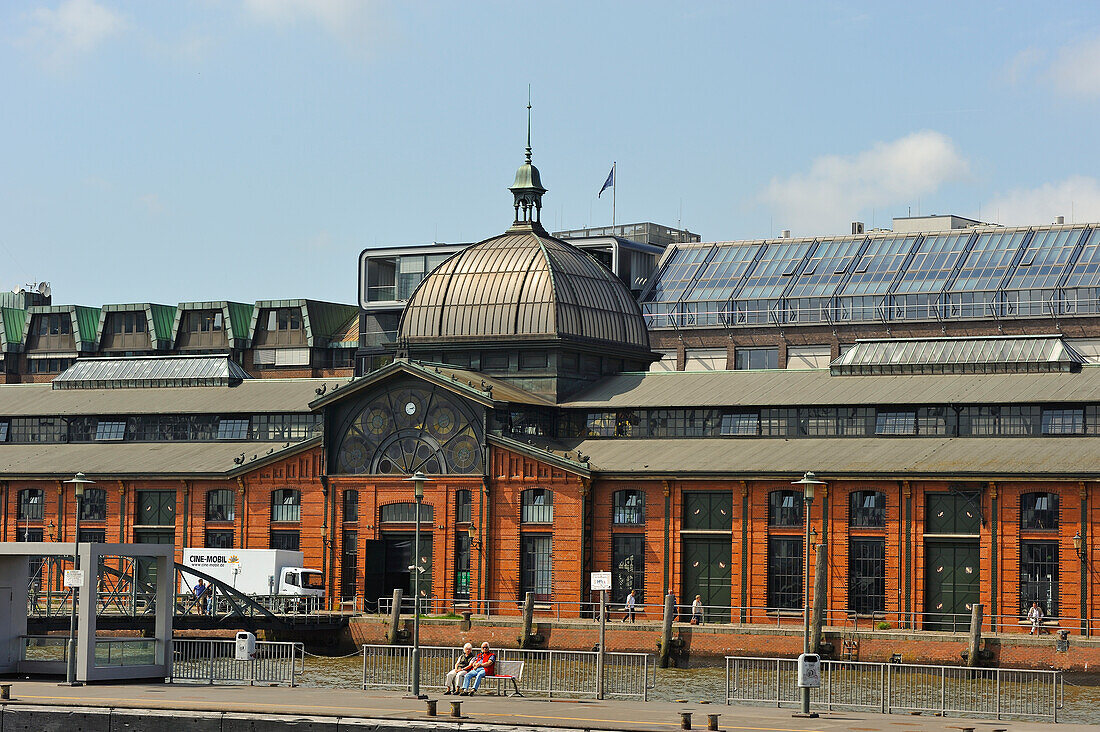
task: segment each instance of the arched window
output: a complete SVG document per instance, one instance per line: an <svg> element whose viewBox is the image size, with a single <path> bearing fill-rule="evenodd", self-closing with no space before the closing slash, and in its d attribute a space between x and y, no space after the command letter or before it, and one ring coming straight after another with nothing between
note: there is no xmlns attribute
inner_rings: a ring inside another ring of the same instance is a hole
<svg viewBox="0 0 1100 732"><path fill-rule="evenodd" d="M30 489L25 489L19 492L18 509L17 516L19 520L42 520L44 513L44 495L42 489L34 488Z"/></svg>
<svg viewBox="0 0 1100 732"><path fill-rule="evenodd" d="M98 488L86 488L80 502L80 517L82 521L106 521L106 490Z"/></svg>
<svg viewBox="0 0 1100 732"><path fill-rule="evenodd" d="M769 527L801 527L803 523L803 497L800 492L792 490L776 490L769 493Z"/></svg>
<svg viewBox="0 0 1100 732"><path fill-rule="evenodd" d="M462 489L456 492L455 496L456 518L456 523L471 522L472 512L472 494L470 490Z"/></svg>
<svg viewBox="0 0 1100 732"><path fill-rule="evenodd" d="M389 522L400 523L415 523L417 503L412 502L382 505L380 509L380 522L385 523ZM432 505L421 504L420 511L420 523L434 522L434 510Z"/></svg>
<svg viewBox="0 0 1100 732"><path fill-rule="evenodd" d="M345 490L343 493L343 521L348 522L358 521L358 502L359 498L357 490Z"/></svg>
<svg viewBox="0 0 1100 732"><path fill-rule="evenodd" d="M293 522L300 521L301 505L301 496L300 491L293 489L282 489L272 492L272 521Z"/></svg>
<svg viewBox="0 0 1100 732"><path fill-rule="evenodd" d="M524 490L521 495L521 523L553 523L553 504L552 493L549 489L539 488Z"/></svg>
<svg viewBox="0 0 1100 732"><path fill-rule="evenodd" d="M613 497L613 525L639 525L644 523L645 494L641 490L631 489L627 489L614 492Z"/></svg>
<svg viewBox="0 0 1100 732"><path fill-rule="evenodd" d="M1058 494L1042 492L1025 493L1021 498L1021 529L1045 530L1058 528Z"/></svg>
<svg viewBox="0 0 1100 732"><path fill-rule="evenodd" d="M235 498L232 490L228 489L210 490L206 497L206 521L233 521L235 518Z"/></svg>
<svg viewBox="0 0 1100 732"><path fill-rule="evenodd" d="M878 528L885 527L885 515L886 497L884 493L876 491L855 491L850 494L850 506L849 525L853 527L867 527Z"/></svg>

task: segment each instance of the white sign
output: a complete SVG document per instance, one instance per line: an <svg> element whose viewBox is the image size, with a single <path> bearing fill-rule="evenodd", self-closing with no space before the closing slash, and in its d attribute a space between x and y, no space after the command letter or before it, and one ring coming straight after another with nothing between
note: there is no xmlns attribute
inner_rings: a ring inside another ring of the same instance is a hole
<svg viewBox="0 0 1100 732"><path fill-rule="evenodd" d="M610 590L612 586L612 577L611 572L593 572L591 575L591 589L594 591Z"/></svg>
<svg viewBox="0 0 1100 732"><path fill-rule="evenodd" d="M64 571L63 585L67 588L76 588L83 587L85 581L84 574L84 570L72 569Z"/></svg>

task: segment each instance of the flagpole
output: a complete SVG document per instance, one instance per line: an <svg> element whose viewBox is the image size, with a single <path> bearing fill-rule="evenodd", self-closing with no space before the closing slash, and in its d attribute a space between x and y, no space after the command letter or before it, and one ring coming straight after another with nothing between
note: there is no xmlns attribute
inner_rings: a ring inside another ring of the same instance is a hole
<svg viewBox="0 0 1100 732"><path fill-rule="evenodd" d="M612 180L613 196L613 217L612 226L615 227L616 213L616 205L617 183L617 162L613 162L613 176Z"/></svg>

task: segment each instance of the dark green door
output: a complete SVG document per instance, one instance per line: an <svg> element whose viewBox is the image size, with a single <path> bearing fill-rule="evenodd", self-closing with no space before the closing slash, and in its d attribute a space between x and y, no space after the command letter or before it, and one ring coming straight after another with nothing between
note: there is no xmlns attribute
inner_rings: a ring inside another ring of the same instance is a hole
<svg viewBox="0 0 1100 732"><path fill-rule="evenodd" d="M690 605L698 594L704 606L717 606L728 607L731 602L731 538L690 538L684 540L683 595L680 601L682 605ZM718 619L715 611L708 609L705 613L705 619ZM728 611L723 618L729 621Z"/></svg>
<svg viewBox="0 0 1100 732"><path fill-rule="evenodd" d="M933 630L962 631L968 628L973 604L979 602L979 542L929 542L926 546L926 599L925 606L926 616L924 628Z"/></svg>

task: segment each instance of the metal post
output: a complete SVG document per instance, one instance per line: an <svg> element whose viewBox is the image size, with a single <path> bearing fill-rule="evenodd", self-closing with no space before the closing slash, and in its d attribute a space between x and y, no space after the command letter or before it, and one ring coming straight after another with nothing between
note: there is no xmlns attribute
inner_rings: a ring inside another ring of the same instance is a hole
<svg viewBox="0 0 1100 732"><path fill-rule="evenodd" d="M599 646L597 658L597 677L596 681L597 685L596 693L597 699L602 700L604 697L604 673L605 651L605 638L606 616L607 609L606 604L606 590L600 590L600 619Z"/></svg>
<svg viewBox="0 0 1100 732"><path fill-rule="evenodd" d="M70 625L67 647L67 685L76 686L76 646L77 618L76 614L78 591L77 587L70 588L72 593L71 602ZM82 497L82 489L75 494L76 501L74 547L74 570L80 570L79 543L80 519Z"/></svg>
<svg viewBox="0 0 1100 732"><path fill-rule="evenodd" d="M804 551L804 603L803 607L804 623L803 653L808 655L811 651L810 646L810 591L809 587L810 577L809 565L810 549L811 511L813 498L811 493L805 492L805 528ZM801 695L801 713L807 716L810 712L810 687L802 687L800 691Z"/></svg>
<svg viewBox="0 0 1100 732"><path fill-rule="evenodd" d="M412 682L412 693L413 697L419 697L420 693L419 683L420 679L419 619L419 576L420 572L419 559L420 535L420 521L422 496L418 493L415 497L416 502L413 569L414 581L413 617Z"/></svg>

